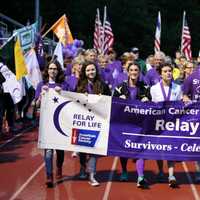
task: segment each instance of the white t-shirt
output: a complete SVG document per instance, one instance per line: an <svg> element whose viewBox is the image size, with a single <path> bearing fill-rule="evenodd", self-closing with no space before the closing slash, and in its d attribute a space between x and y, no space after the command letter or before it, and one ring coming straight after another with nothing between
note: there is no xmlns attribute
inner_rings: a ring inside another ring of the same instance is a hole
<svg viewBox="0 0 200 200"><path fill-rule="evenodd" d="M153 68L148 62L146 65L146 70L148 71Z"/></svg>
<svg viewBox="0 0 200 200"><path fill-rule="evenodd" d="M153 102L160 102L165 101L164 96L162 92L161 86L159 81L158 83L154 85L150 88L150 92L152 99ZM182 93L181 86L172 82L172 85L170 99L168 100L172 101L181 100L182 98ZM169 91L169 86L164 86L164 90L166 95L166 97Z"/></svg>

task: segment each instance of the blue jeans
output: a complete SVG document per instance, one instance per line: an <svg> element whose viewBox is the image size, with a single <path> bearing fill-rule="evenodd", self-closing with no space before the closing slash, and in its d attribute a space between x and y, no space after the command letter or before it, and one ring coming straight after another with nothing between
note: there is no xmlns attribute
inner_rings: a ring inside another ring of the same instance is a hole
<svg viewBox="0 0 200 200"><path fill-rule="evenodd" d="M53 156L54 152L53 149L45 149L44 152L44 157L46 172L47 177L52 176L53 172ZM64 160L64 150L56 150L57 157L56 164L57 168L62 168L62 167Z"/></svg>
<svg viewBox="0 0 200 200"><path fill-rule="evenodd" d="M81 167L86 169L87 157L88 155L88 161L87 168L89 173L94 173L95 175L96 171L96 167L98 155L93 154L79 153Z"/></svg>

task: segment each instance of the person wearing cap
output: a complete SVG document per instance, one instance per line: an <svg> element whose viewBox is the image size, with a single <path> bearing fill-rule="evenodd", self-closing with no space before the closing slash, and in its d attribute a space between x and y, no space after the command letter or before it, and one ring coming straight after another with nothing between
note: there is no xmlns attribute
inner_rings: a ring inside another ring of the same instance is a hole
<svg viewBox="0 0 200 200"><path fill-rule="evenodd" d="M138 63L140 67L140 71L141 71L143 75L145 75L147 70L146 69L146 65L145 61L139 58L139 49L137 47L133 47L132 49L131 47L131 54L133 55L134 61Z"/></svg>

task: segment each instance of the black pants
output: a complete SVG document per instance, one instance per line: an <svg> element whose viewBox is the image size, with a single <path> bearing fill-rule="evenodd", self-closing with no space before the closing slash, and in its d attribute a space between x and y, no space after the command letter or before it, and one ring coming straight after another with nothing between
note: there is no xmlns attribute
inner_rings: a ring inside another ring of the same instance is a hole
<svg viewBox="0 0 200 200"><path fill-rule="evenodd" d="M56 150L57 157L56 164L57 168L61 168L63 164L64 160L64 150Z"/></svg>
<svg viewBox="0 0 200 200"><path fill-rule="evenodd" d="M35 94L35 89L32 87L30 87L30 88L26 90L26 96L23 97L21 101L17 104L18 112L19 112L20 120L22 120L22 121L26 119L26 115L28 111L29 107L30 106L32 101L33 101Z"/></svg>
<svg viewBox="0 0 200 200"><path fill-rule="evenodd" d="M0 94L0 134L2 130L3 121L3 117L4 113L3 108L3 95Z"/></svg>
<svg viewBox="0 0 200 200"><path fill-rule="evenodd" d="M8 123L9 127L13 127L14 126L15 114L15 106L14 104L11 96L10 93L4 93L3 96L3 116L6 112L6 119Z"/></svg>
<svg viewBox="0 0 200 200"><path fill-rule="evenodd" d="M87 160L87 154L85 153L79 153L79 155L80 163L81 167L86 168Z"/></svg>

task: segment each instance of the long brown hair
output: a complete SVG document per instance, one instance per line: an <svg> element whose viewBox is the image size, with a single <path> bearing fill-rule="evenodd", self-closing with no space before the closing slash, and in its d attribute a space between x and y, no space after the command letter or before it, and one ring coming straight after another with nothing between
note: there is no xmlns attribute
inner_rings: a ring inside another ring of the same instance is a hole
<svg viewBox="0 0 200 200"><path fill-rule="evenodd" d="M96 64L97 63L86 61L83 65L81 69L80 79L79 79L77 87L77 92L82 93L86 93L87 91L88 79L86 75L86 69L88 65L94 65L96 69L96 75L93 81L93 90L94 94L102 94L103 92L103 88L102 81L100 77L98 68Z"/></svg>
<svg viewBox="0 0 200 200"><path fill-rule="evenodd" d="M62 83L65 79L64 73L61 67L61 66L60 62L56 59L52 59L47 65L44 70L42 75L44 83L47 83L49 80L49 75L48 73L49 65L53 63L54 64L56 65L58 73L56 77L56 78L55 82L58 83Z"/></svg>

